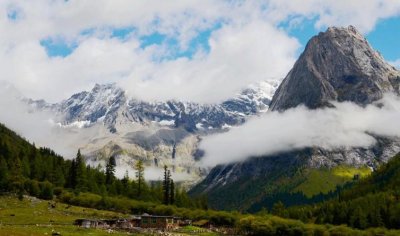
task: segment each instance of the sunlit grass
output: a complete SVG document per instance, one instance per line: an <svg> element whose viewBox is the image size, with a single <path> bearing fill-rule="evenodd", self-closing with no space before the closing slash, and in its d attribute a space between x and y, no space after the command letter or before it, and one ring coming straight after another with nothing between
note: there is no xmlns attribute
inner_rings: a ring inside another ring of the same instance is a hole
<svg viewBox="0 0 400 236"><path fill-rule="evenodd" d="M39 200L35 198L27 197L20 201L14 197L6 196L2 196L0 199L0 235L21 236L30 235L34 236L39 235L50 235L54 232L58 232L62 235L109 235L108 231L92 229L85 229L73 226L73 222L79 218L106 218L127 217L125 215L118 213L74 206L70 206L57 202L55 208L51 207L51 203L48 201ZM126 232L114 232L114 235L126 235Z"/></svg>
<svg viewBox="0 0 400 236"><path fill-rule="evenodd" d="M357 174L360 178L364 178L371 174L371 170L367 167L358 168L346 166L338 166L331 169L324 168L318 169L309 169L304 172L305 180L299 185L294 189L294 193L299 191L303 193L308 197L311 197L320 193L326 194L330 192L335 190L337 186L342 185L349 181L353 180Z"/></svg>

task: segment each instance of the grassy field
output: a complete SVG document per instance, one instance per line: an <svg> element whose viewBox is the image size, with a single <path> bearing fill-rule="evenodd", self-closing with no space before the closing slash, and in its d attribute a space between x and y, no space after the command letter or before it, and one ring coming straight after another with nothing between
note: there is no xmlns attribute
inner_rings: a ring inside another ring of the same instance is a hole
<svg viewBox="0 0 400 236"><path fill-rule="evenodd" d="M73 225L74 221L79 218L101 219L122 218L127 217L127 215L109 211L105 211L75 206L71 206L57 202L54 208L51 205L55 203L51 201L40 200L36 198L26 197L20 202L16 197L6 196L0 196L0 236L35 236L52 235L53 232L57 232L64 236L93 235L93 236L114 235L133 235L126 232L119 232L115 231L109 232L107 230L93 229L85 229ZM176 233L176 235L193 235L212 236L217 234L209 232L199 232L200 228L191 227L187 227Z"/></svg>
<svg viewBox="0 0 400 236"><path fill-rule="evenodd" d="M344 184L348 181L352 180L355 175L359 175L361 179L367 176L372 172L368 167L357 168L345 166L338 166L331 169L309 169L304 173L305 177L305 181L295 188L293 192L303 192L307 197L311 197L318 194L322 192L325 194L336 189L336 186Z"/></svg>
<svg viewBox="0 0 400 236"><path fill-rule="evenodd" d="M58 232L62 235L110 235L108 232L103 230L87 229L80 228L72 225L75 219L82 218L106 218L125 217L126 215L108 211L104 211L67 205L59 203L56 204L55 208L51 208L51 203L48 201L39 200L35 198L27 197L20 201L14 197L6 196L0 196L0 235L15 236L21 236L52 235L53 232ZM113 235L126 235L126 232L114 232Z"/></svg>

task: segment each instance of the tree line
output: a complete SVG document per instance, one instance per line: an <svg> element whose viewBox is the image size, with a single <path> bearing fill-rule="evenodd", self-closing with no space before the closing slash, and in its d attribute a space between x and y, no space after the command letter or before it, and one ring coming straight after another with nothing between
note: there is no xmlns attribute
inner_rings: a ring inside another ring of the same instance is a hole
<svg viewBox="0 0 400 236"><path fill-rule="evenodd" d="M208 208L204 198L193 199L188 196L184 188L176 188L170 176L168 178L168 201L166 201L165 193L167 186L160 181L155 181L149 182L145 180L144 175L145 168L142 161L136 161L134 168L137 177L132 180L127 172L122 179L116 178L115 173L116 161L114 156L110 157L105 167L100 166L94 167L85 164L84 158L78 149L75 159L67 160L62 157L49 148L36 148L34 144L31 144L3 125L0 124L0 192L14 192L21 196L28 194L45 199L52 199L54 194L58 194L62 191L71 191L76 195L86 192L97 194L101 196L123 196L132 199L140 200L158 203L173 204L181 207L200 208Z"/></svg>
<svg viewBox="0 0 400 236"><path fill-rule="evenodd" d="M278 216L302 220L304 222L314 222L320 224L333 224L338 225L345 224L358 229L364 229L374 227L383 227L391 229L400 229L400 154L391 159L388 163L383 165L370 176L353 184L348 188L342 190L337 197L321 203L285 208L281 202L274 205L272 213Z"/></svg>

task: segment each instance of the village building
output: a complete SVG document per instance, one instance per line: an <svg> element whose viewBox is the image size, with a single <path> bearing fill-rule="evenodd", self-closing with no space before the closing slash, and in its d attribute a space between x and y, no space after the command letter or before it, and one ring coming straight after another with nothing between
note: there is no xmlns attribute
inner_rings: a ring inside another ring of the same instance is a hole
<svg viewBox="0 0 400 236"><path fill-rule="evenodd" d="M142 214L141 217L140 227L143 228L155 228L160 229L171 230L179 228L179 226L180 218L172 216L157 216L146 214Z"/></svg>
<svg viewBox="0 0 400 236"><path fill-rule="evenodd" d="M79 219L75 220L74 224L83 228L92 228L115 229L120 229L127 230L135 228L144 228L166 230L173 230L178 228L181 226L191 225L191 220L182 220L181 218L172 216L159 216L146 214L142 214L144 215L135 216L125 219Z"/></svg>
<svg viewBox="0 0 400 236"><path fill-rule="evenodd" d="M79 227L86 228L108 228L111 226L105 220L87 219L77 219L76 221L75 219L74 225L81 226Z"/></svg>

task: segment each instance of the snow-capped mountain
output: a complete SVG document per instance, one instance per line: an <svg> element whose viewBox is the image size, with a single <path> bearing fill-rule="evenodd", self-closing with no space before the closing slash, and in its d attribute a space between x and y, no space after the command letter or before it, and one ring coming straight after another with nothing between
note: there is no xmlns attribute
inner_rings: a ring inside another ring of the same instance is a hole
<svg viewBox="0 0 400 236"><path fill-rule="evenodd" d="M103 162L112 155L116 155L120 166L132 166L134 161L141 159L151 168L161 167L166 164L172 167L175 172L188 174L193 181L198 180L199 176L203 174L201 169L196 166L196 160L202 157L202 152L196 148L203 135L219 132L223 132L233 126L240 125L249 117L267 111L274 92L279 85L279 81L263 81L256 84L251 85L235 97L219 104L201 104L190 102L175 101L157 102L147 102L129 98L123 89L114 84L97 85L90 91L86 91L75 94L68 99L56 104L49 104L42 100L38 101L26 100L34 110L51 112L54 116L54 123L64 130L81 134L85 139L77 139L75 149L79 148L87 156L89 161L95 164Z"/></svg>
<svg viewBox="0 0 400 236"><path fill-rule="evenodd" d="M279 84L278 81L268 82L264 81L257 84L251 85L236 97L228 100L219 104L199 104L191 102L170 101L162 102L147 102L128 98L123 90L115 84L96 85L90 92L85 91L80 93L75 94L68 99L56 104L48 104L41 100L38 101L28 100L31 105L41 110L51 110L61 117L58 121L62 126L68 126L87 127L98 123L102 123L113 133L117 132L116 125L125 122L134 122L144 124L155 122L161 126L184 127L187 131L192 132L223 128L240 124L244 122L247 117L258 113L267 111L274 92Z"/></svg>

